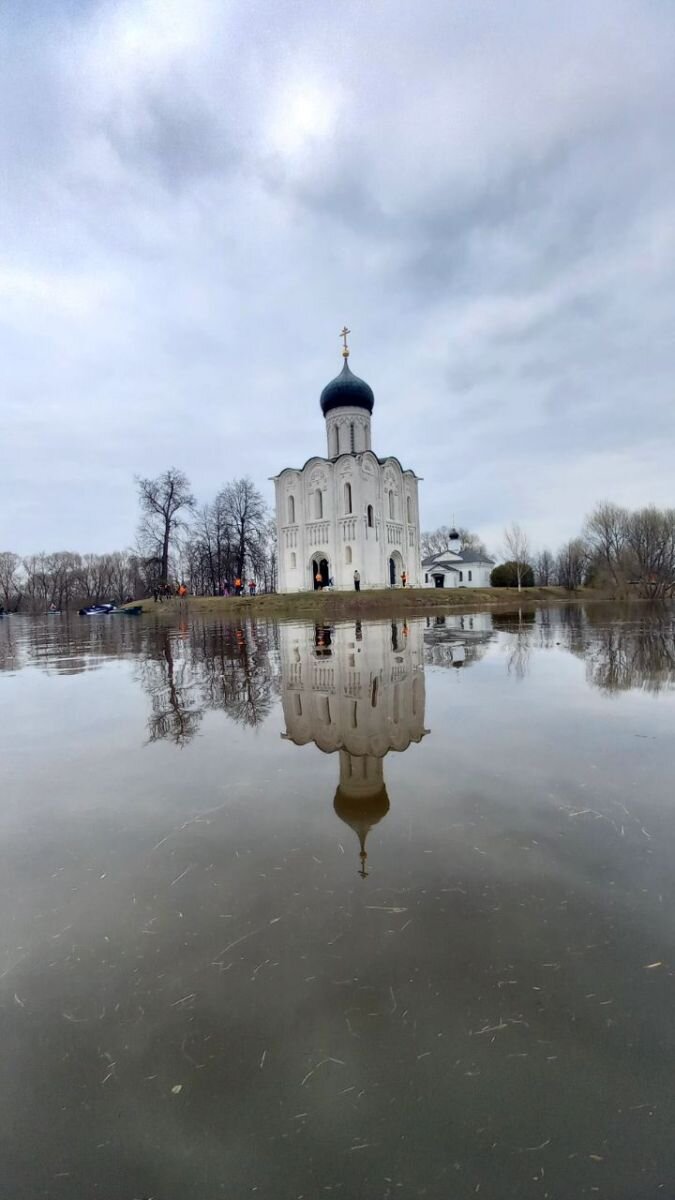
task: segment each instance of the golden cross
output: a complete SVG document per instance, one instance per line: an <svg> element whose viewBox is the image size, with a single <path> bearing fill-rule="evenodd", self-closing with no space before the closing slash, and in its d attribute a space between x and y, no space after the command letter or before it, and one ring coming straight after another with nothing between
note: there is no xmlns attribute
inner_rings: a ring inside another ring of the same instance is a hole
<svg viewBox="0 0 675 1200"><path fill-rule="evenodd" d="M349 349L347 343L347 335L351 332L345 325L342 330L340 334L343 340L344 346L342 353L346 359L349 355Z"/></svg>

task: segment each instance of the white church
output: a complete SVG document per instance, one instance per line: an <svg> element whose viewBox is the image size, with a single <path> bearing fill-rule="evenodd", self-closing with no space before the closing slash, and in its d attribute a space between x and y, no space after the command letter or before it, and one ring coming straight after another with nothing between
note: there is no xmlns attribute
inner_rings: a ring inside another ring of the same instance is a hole
<svg viewBox="0 0 675 1200"><path fill-rule="evenodd" d="M330 585L340 590L353 589L356 571L363 589L401 586L404 572L409 586L421 586L420 537L418 478L413 470L403 468L395 456L380 458L372 449L370 424L375 398L369 385L350 372L346 328L342 330L344 366L339 375L325 386L319 398L326 425L327 456L313 456L301 468L284 468L275 479L280 593L297 592Z"/></svg>
<svg viewBox="0 0 675 1200"><path fill-rule="evenodd" d="M495 564L494 560L474 549L463 547L459 533L454 528L449 532L448 545L444 550L422 560L423 586L438 588L461 587L467 588L476 587L486 588L491 586L491 572Z"/></svg>

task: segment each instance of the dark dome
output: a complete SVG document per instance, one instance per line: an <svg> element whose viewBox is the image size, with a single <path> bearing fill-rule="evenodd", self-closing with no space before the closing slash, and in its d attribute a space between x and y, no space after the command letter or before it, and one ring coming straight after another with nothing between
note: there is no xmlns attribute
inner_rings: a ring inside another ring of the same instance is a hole
<svg viewBox="0 0 675 1200"><path fill-rule="evenodd" d="M361 408L372 414L374 403L374 394L369 385L351 372L346 358L343 368L339 375L325 386L321 394L320 403L324 417L332 410L342 407L354 407Z"/></svg>

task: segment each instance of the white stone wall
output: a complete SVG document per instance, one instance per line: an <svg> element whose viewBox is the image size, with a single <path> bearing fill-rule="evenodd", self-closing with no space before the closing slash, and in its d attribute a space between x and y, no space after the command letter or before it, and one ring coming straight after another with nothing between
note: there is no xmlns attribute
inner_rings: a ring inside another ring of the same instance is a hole
<svg viewBox="0 0 675 1200"><path fill-rule="evenodd" d="M362 589L391 586L390 560L394 561L394 586L401 586L401 570L407 570L409 586L417 586L420 581L418 480L412 471L403 472L397 459L391 458L381 463L373 452L343 453L334 461L318 457L310 459L301 470L286 469L275 479L279 569L279 590L283 592L309 590L313 585L311 564L325 558L336 589L352 589L354 569L360 572ZM337 413L352 413L348 408Z"/></svg>

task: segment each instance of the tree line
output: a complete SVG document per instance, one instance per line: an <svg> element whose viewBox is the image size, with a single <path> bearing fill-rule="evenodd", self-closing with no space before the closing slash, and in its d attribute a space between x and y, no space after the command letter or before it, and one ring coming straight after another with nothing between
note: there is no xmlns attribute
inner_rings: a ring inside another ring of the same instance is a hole
<svg viewBox="0 0 675 1200"><path fill-rule="evenodd" d="M675 509L651 505L632 510L609 501L603 501L587 516L578 535L568 540L555 551L545 548L535 551L526 532L515 522L505 529L500 557L503 561L497 564L491 574L492 586L524 587L557 585L571 591L583 587L596 587L619 595L636 594L645 598L661 599L675 596ZM450 531L443 525L437 530L422 535L421 543L423 555L441 552L448 547ZM465 530L459 530L463 547L485 552L485 547L478 536Z"/></svg>
<svg viewBox="0 0 675 1200"><path fill-rule="evenodd" d="M12 551L0 552L0 603L7 610L43 611L51 606L66 609L108 600L121 601L150 594L155 587L184 582L192 595L219 594L225 583L255 579L259 592L277 590L277 552L275 523L259 491L248 477L225 483L210 502L198 506L185 473L173 466L154 478L137 478L140 519L134 547L105 554L80 554L72 551L44 552L23 557ZM604 500L588 515L579 534L553 552L547 548L533 552L527 534L516 522L504 531L503 561L492 572L492 585L521 587L557 585L570 590L592 585L622 596L631 592L657 600L675 595L675 509L650 506L632 510ZM445 526L421 535L422 557L447 550L452 530ZM463 546L487 558L486 547L478 535L466 529L457 530Z"/></svg>
<svg viewBox="0 0 675 1200"><path fill-rule="evenodd" d="M6 611L44 611L51 606L64 610L104 601L121 601L148 595L162 585L172 590L181 581L193 595L220 594L226 581L255 579L259 591L275 591L277 582L276 528L261 494L249 478L239 478L223 485L212 501L198 506L185 473L173 466L154 478L136 478L140 516L134 547L105 554L83 554L67 551L22 556L12 551L0 552L0 602Z"/></svg>
<svg viewBox="0 0 675 1200"><path fill-rule="evenodd" d="M632 592L645 598L660 599L672 597L675 592L675 509L651 505L632 510L605 500L586 517L580 534L563 544L555 554L545 549L533 557L532 565L535 584L555 583L570 590L583 586L597 587L623 596Z"/></svg>

